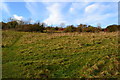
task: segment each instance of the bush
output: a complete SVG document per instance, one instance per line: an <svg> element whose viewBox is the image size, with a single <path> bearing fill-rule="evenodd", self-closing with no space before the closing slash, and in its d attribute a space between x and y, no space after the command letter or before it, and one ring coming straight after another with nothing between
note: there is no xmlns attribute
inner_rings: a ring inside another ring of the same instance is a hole
<svg viewBox="0 0 120 80"><path fill-rule="evenodd" d="M7 24L3 22L1 22L2 26L2 29L5 29L3 30L8 29Z"/></svg>
<svg viewBox="0 0 120 80"><path fill-rule="evenodd" d="M8 29L13 29L18 25L17 21L11 21L7 23L2 22L2 29L5 29L3 30Z"/></svg>
<svg viewBox="0 0 120 80"><path fill-rule="evenodd" d="M77 29L72 25L68 26L67 26L65 30L65 32L73 32Z"/></svg>
<svg viewBox="0 0 120 80"><path fill-rule="evenodd" d="M97 32L101 31L101 29L96 27L90 26L83 28L83 32Z"/></svg>
<svg viewBox="0 0 120 80"><path fill-rule="evenodd" d="M106 26L108 27L106 28L108 32L110 32L119 31L120 29L120 25L108 25L110 26Z"/></svg>
<svg viewBox="0 0 120 80"><path fill-rule="evenodd" d="M82 32L83 30L84 29L80 26L77 27L77 32Z"/></svg>
<svg viewBox="0 0 120 80"><path fill-rule="evenodd" d="M36 31L34 32L43 32L44 28L44 26L43 25L35 24L27 24L25 25L18 25L16 28L16 30L21 31L32 32Z"/></svg>
<svg viewBox="0 0 120 80"><path fill-rule="evenodd" d="M83 28L86 28L88 26L84 24L80 24L79 26L78 24L77 31L78 32L83 32Z"/></svg>

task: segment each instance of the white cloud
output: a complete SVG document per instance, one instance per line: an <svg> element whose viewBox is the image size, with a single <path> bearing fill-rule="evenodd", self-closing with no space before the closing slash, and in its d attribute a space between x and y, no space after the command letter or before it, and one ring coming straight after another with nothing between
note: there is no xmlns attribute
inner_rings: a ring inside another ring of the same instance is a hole
<svg viewBox="0 0 120 80"><path fill-rule="evenodd" d="M46 9L45 13L46 11L45 15L47 16L48 14L48 17L42 21L49 25L53 25L52 24L56 25L57 23L57 25L61 23L65 23L65 19L64 21L63 16L61 12L63 11L61 11L65 5L63 4L65 4L64 2L61 6L61 3L46 3L48 2L44 3L45 2L41 3L46 7ZM39 13L41 10L38 4L36 3L38 2L26 2L26 5L25 5L28 11L30 12L31 16L31 17L36 18L40 17L40 13ZM29 0L31 1L33 0Z"/></svg>
<svg viewBox="0 0 120 80"><path fill-rule="evenodd" d="M80 2L77 3L72 3L71 7L69 8L69 12L72 13L76 12L84 8L84 6L85 8L87 4L88 6L89 2L83 2L85 3L82 2L78 3Z"/></svg>
<svg viewBox="0 0 120 80"><path fill-rule="evenodd" d="M105 25L112 23L111 22L112 17L114 21L114 22L118 19L116 18L118 14L118 12L115 12L118 10L116 4L118 3L113 3L115 4L111 3L107 4L99 3L95 3L93 4L87 5L84 9L84 13L83 13L81 17L80 15L80 18L78 15L81 13L77 13L76 16L78 16L78 17L75 17L77 18L73 20L74 25L75 24L79 24L82 23L83 24L87 24L96 25L97 23L101 23Z"/></svg>
<svg viewBox="0 0 120 80"><path fill-rule="evenodd" d="M31 2L118 2L120 0L9 0L9 2L24 2L22 1ZM8 2L8 0L4 0L2 1Z"/></svg>
<svg viewBox="0 0 120 80"><path fill-rule="evenodd" d="M74 10L74 8L72 7L68 10L71 12L75 11Z"/></svg>
<svg viewBox="0 0 120 80"><path fill-rule="evenodd" d="M100 15L96 14L85 17L81 18L82 19L78 19L77 18L76 23L88 23L86 22L91 23L101 22L102 20L106 20L108 18L112 17L114 15L109 13L108 14Z"/></svg>
<svg viewBox="0 0 120 80"><path fill-rule="evenodd" d="M26 5L25 5L28 10L33 18L34 15L34 17L38 15L35 14L37 14L36 9L37 9L37 5L36 2L26 2Z"/></svg>
<svg viewBox="0 0 120 80"><path fill-rule="evenodd" d="M119 2L119 0L0 0L3 2Z"/></svg>
<svg viewBox="0 0 120 80"><path fill-rule="evenodd" d="M65 23L64 19L63 18L63 14L62 16L61 10L63 5L61 5L58 3L54 3L51 5L47 6L47 9L49 13L49 17L45 20L43 21L49 25L55 24L56 26L56 24Z"/></svg>
<svg viewBox="0 0 120 80"><path fill-rule="evenodd" d="M23 21L23 17L21 16L17 16L19 15L14 14L12 19L21 21L22 19Z"/></svg>
<svg viewBox="0 0 120 80"><path fill-rule="evenodd" d="M107 12L107 9L110 9L111 5L105 5L101 3L95 3L93 4L92 4L86 7L85 9L85 13L88 14L98 14L102 13L106 10Z"/></svg>
<svg viewBox="0 0 120 80"><path fill-rule="evenodd" d="M90 5L85 8L85 12L89 14L90 13L95 12L100 6L97 4L93 4L91 5Z"/></svg>

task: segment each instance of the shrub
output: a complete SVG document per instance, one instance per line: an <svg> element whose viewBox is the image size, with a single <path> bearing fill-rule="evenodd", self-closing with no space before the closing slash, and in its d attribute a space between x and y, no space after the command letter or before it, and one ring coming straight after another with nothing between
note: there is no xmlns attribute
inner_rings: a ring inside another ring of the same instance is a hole
<svg viewBox="0 0 120 80"><path fill-rule="evenodd" d="M78 32L83 32L83 28L86 28L88 26L84 24L80 24L79 26L78 24L77 31Z"/></svg>
<svg viewBox="0 0 120 80"><path fill-rule="evenodd" d="M83 30L82 26L78 26L77 28L77 32L82 32Z"/></svg>
<svg viewBox="0 0 120 80"><path fill-rule="evenodd" d="M34 32L43 32L44 28L44 26L36 24L28 24L24 25L18 25L16 28L16 30L21 31L32 32L36 31Z"/></svg>
<svg viewBox="0 0 120 80"><path fill-rule="evenodd" d="M67 26L65 30L65 32L73 32L77 29L72 25L68 26Z"/></svg>
<svg viewBox="0 0 120 80"><path fill-rule="evenodd" d="M3 22L1 22L2 26L2 29L5 29L3 30L8 29L7 24Z"/></svg>
<svg viewBox="0 0 120 80"><path fill-rule="evenodd" d="M101 31L100 28L95 27L91 26L90 26L83 28L83 32L97 32Z"/></svg>
<svg viewBox="0 0 120 80"><path fill-rule="evenodd" d="M120 25L108 25L110 26L106 26L108 27L106 28L108 32L112 32L120 30Z"/></svg>
<svg viewBox="0 0 120 80"><path fill-rule="evenodd" d="M13 29L18 25L17 21L11 21L7 23L2 22L2 29Z"/></svg>

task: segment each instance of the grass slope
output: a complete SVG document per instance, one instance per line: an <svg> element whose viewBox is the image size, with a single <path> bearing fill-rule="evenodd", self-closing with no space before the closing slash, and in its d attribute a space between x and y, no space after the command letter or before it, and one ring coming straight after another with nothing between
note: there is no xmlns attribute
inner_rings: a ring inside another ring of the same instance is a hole
<svg viewBox="0 0 120 80"><path fill-rule="evenodd" d="M120 58L118 55L118 45L117 32L109 33L103 33L105 32L97 33L80 33L82 34L76 33L55 33L53 34L41 33L21 32L11 31L2 31L2 52L3 78L85 78L118 78L120 73L119 72L119 63L118 59Z"/></svg>

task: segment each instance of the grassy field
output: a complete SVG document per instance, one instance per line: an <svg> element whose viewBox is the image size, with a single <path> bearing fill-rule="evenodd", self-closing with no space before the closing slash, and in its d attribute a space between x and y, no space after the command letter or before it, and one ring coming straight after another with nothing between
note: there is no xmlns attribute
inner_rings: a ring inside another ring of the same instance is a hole
<svg viewBox="0 0 120 80"><path fill-rule="evenodd" d="M94 33L54 33L52 34L42 33L22 32L10 31L2 31L2 57L3 75L2 73L3 78L116 78L120 77L119 74L119 63L118 58L119 60L120 56L118 56L118 36L117 32L105 33L106 32Z"/></svg>

